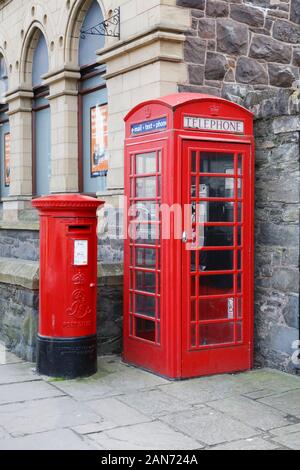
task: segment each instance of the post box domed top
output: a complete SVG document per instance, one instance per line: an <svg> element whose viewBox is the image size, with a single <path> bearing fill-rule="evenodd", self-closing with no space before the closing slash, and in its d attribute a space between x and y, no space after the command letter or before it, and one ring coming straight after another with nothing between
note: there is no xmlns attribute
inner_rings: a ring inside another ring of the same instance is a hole
<svg viewBox="0 0 300 470"><path fill-rule="evenodd" d="M95 211L99 207L104 204L104 202L95 198L83 195L77 194L59 194L55 195L52 195L39 198L32 201L32 206L41 211L58 210L67 211L80 210Z"/></svg>
<svg viewBox="0 0 300 470"><path fill-rule="evenodd" d="M159 98L146 101L141 103L136 106L125 116L124 120L126 121L141 108L155 104L163 105L168 108L174 111L179 107L190 104L195 103L208 102L225 103L231 107L239 110L249 116L254 116L251 112L245 108L235 103L219 97L211 95L206 94L194 93L177 93L165 96Z"/></svg>

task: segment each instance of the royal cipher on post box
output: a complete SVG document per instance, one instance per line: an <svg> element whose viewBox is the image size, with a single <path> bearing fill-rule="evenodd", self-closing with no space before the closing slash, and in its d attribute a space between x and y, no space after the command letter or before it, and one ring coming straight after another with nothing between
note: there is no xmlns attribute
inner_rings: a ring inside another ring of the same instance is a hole
<svg viewBox="0 0 300 470"><path fill-rule="evenodd" d="M39 210L40 216L40 289L39 322L37 345L37 371L41 374L61 378L75 378L93 375L97 370L96 297L97 293L97 209L103 202L91 197L75 195L55 195L34 200L32 205Z"/></svg>
<svg viewBox="0 0 300 470"><path fill-rule="evenodd" d="M177 379L247 370L253 366L253 273L254 163L253 116L249 111L234 103L212 96L182 93L138 104L126 117L125 168L125 193L127 204L124 283L124 361L173 379Z"/></svg>

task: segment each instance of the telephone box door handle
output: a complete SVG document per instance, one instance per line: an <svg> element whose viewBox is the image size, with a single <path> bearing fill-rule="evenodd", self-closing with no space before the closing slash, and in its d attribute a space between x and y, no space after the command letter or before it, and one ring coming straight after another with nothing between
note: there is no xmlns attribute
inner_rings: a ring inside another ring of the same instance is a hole
<svg viewBox="0 0 300 470"><path fill-rule="evenodd" d="M186 231L184 231L182 237L182 242L186 244L187 242L188 244L188 236Z"/></svg>
<svg viewBox="0 0 300 470"><path fill-rule="evenodd" d="M96 284L95 283L91 283L90 286L90 288L96 288Z"/></svg>

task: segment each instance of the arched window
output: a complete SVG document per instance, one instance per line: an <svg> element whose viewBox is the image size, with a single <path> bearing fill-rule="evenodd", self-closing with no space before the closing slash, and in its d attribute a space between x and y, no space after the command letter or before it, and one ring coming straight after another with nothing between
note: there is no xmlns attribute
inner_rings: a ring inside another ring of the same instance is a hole
<svg viewBox="0 0 300 470"><path fill-rule="evenodd" d="M32 139L33 159L33 195L47 195L50 191L51 165L51 138L50 105L47 98L49 94L49 88L44 86L42 77L47 73L49 68L47 44L43 34L39 33L33 57L32 72L32 85L34 94L33 103Z"/></svg>
<svg viewBox="0 0 300 470"><path fill-rule="evenodd" d="M7 107L5 103L5 95L7 91L8 85L8 80L6 68L3 56L0 55L0 164L1 162L0 175L1 197L9 197L10 175L10 134L9 119L7 115Z"/></svg>
<svg viewBox="0 0 300 470"><path fill-rule="evenodd" d="M79 46L79 55L78 59L81 70L81 77L79 87L79 184L81 192L94 194L106 190L106 185L108 166L108 134L107 121L108 115L106 82L103 77L106 68L97 64L97 58L96 51L104 47L104 37L95 35L86 34L81 36ZM81 29L85 31L90 28L103 21L103 17L101 9L97 1L93 0L87 12Z"/></svg>

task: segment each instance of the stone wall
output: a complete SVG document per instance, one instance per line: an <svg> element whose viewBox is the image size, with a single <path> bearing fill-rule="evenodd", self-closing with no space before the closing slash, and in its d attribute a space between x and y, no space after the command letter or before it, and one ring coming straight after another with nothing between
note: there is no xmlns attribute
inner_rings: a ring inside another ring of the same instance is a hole
<svg viewBox="0 0 300 470"><path fill-rule="evenodd" d="M8 349L12 351L22 358L34 363L36 356L36 337L38 321L38 291L26 289L20 286L1 283L0 286L0 340L2 340Z"/></svg>
<svg viewBox="0 0 300 470"><path fill-rule="evenodd" d="M299 79L300 51L300 0L231 0L227 1L215 0L177 0L177 6L191 7L191 28L186 32L185 59L188 65L189 78L188 83L180 86L181 91L205 92L230 98L235 84L243 84L246 89L264 89L268 87L292 87Z"/></svg>
<svg viewBox="0 0 300 470"><path fill-rule="evenodd" d="M256 362L260 365L274 367L291 372L298 372L291 360L291 356L294 352L293 343L299 339L299 215L300 211L299 194L299 149L300 123L298 106L294 107L292 96L286 95L285 114L281 113L284 100L273 99L273 114L281 114L277 117L264 117L265 111L270 109L266 104L267 99L262 99L262 108L259 104L255 104L258 117L255 124L256 144L256 240L255 315Z"/></svg>
<svg viewBox="0 0 300 470"><path fill-rule="evenodd" d="M4 228L0 232L0 338L8 348L24 359L34 362L36 355L36 337L38 325L39 283L39 230L21 230ZM122 258L121 240L111 240L107 239L99 241L98 255L101 262L98 266L98 297L97 301L98 345L98 354L118 354L122 352L123 282L123 266L117 261Z"/></svg>
<svg viewBox="0 0 300 470"><path fill-rule="evenodd" d="M218 95L247 107L254 113L255 121L256 163L256 261L255 296L255 359L257 365L269 366L296 373L297 369L291 361L291 356L294 352L293 343L299 339L299 177L300 89L299 75L300 57L300 0L233 0L229 1L213 0L177 0L177 5L190 10L192 27L186 32L185 54L188 70L188 83L179 83L179 90Z"/></svg>
<svg viewBox="0 0 300 470"><path fill-rule="evenodd" d="M292 344L299 339L299 264L300 168L299 158L300 140L300 93L289 90L258 92L249 93L245 100L245 105L255 113L256 171L256 209L255 213L256 237L255 316L256 364L264 366L269 366L295 373L300 372L291 361L291 356L295 351Z"/></svg>

